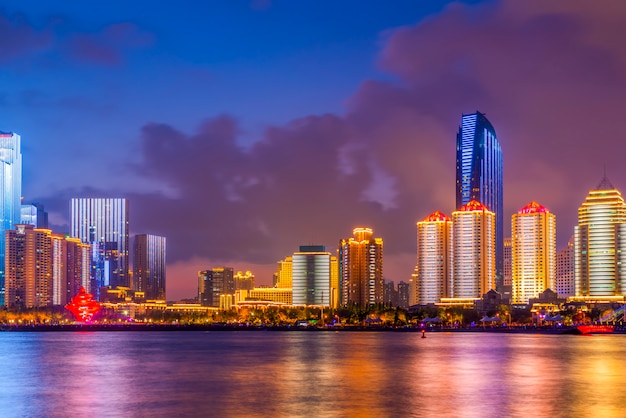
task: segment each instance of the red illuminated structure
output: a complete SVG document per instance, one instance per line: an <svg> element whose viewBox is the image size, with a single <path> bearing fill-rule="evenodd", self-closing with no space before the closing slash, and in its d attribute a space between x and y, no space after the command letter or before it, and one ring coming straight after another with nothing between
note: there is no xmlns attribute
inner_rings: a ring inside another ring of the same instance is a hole
<svg viewBox="0 0 626 418"><path fill-rule="evenodd" d="M67 309L73 314L77 321L87 323L91 322L93 317L101 308L100 304L92 299L93 295L86 293L85 288L81 286L79 293L64 307Z"/></svg>

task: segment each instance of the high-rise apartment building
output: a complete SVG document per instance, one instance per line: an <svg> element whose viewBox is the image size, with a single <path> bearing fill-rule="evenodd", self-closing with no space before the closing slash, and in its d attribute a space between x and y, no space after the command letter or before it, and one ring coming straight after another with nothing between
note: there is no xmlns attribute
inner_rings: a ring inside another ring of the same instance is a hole
<svg viewBox="0 0 626 418"><path fill-rule="evenodd" d="M353 231L353 237L341 240L339 247L339 276L341 293L340 297L342 305L351 305L364 306L383 303L383 238L374 238L372 228L357 227Z"/></svg>
<svg viewBox="0 0 626 418"><path fill-rule="evenodd" d="M495 289L495 214L489 211L487 207L476 200L472 200L452 213L453 241L453 276L451 298L480 298L490 290Z"/></svg>
<svg viewBox="0 0 626 418"><path fill-rule="evenodd" d="M450 297L450 290L453 274L451 262L452 258L452 222L450 218L439 211L435 211L417 224L417 276L415 284L416 298L415 303L424 305L438 303L440 299Z"/></svg>
<svg viewBox="0 0 626 418"><path fill-rule="evenodd" d="M217 267L211 269L198 272L198 301L203 306L220 307L220 297L224 295L235 295L235 291L234 272L232 267Z"/></svg>
<svg viewBox="0 0 626 418"><path fill-rule="evenodd" d="M566 297L575 296L575 265L574 236L572 236L568 242L566 247L557 252L557 258L556 292L560 297Z"/></svg>
<svg viewBox="0 0 626 418"><path fill-rule="evenodd" d="M0 132L0 161L2 168L0 171L0 237L4 238L6 231L14 229L16 225L21 223L21 207L22 167L21 144L20 136L14 133L10 133ZM0 238L0 306L5 305L5 240Z"/></svg>
<svg viewBox="0 0 626 418"><path fill-rule="evenodd" d="M626 249L626 204L621 194L605 176L596 188L590 191L585 201L578 210L578 224L575 228L575 286L576 296L585 296L598 297L623 295L626 291L626 271L624 267L626 260L624 249Z"/></svg>
<svg viewBox="0 0 626 418"><path fill-rule="evenodd" d="M503 282L503 230L503 160L501 148L496 136L495 129L483 113L478 112L471 114L463 115L457 138L456 175L456 207L458 208L473 200L480 202L495 214L495 249L496 287L498 291L502 292Z"/></svg>
<svg viewBox="0 0 626 418"><path fill-rule="evenodd" d="M293 305L311 305L330 306L332 296L330 291L331 269L331 254L327 252L324 246L312 245L300 246L299 252L294 253L292 258L293 262L292 278L293 300Z"/></svg>
<svg viewBox="0 0 626 418"><path fill-rule="evenodd" d="M409 294L410 288L409 283L402 281L400 281L397 286L398 300L398 306L402 308L407 308L410 306L409 303Z"/></svg>
<svg viewBox="0 0 626 418"><path fill-rule="evenodd" d="M92 265L92 293L98 297L100 287L106 287L113 288L117 286L130 287L129 266L129 205L126 198L72 198L70 204L70 235L92 245L93 256Z"/></svg>
<svg viewBox="0 0 626 418"><path fill-rule="evenodd" d="M139 234L134 237L133 262L133 278L135 291L143 291L147 300L166 300L166 237L147 234Z"/></svg>
<svg viewBox="0 0 626 418"><path fill-rule="evenodd" d="M6 258L7 278L6 306L10 308L23 308L42 307L67 304L71 298L77 294L80 288L89 282L89 244L82 244L79 240L52 233L49 229L37 229L32 225L18 224L14 230L6 231L5 235L7 248Z"/></svg>
<svg viewBox="0 0 626 418"><path fill-rule="evenodd" d="M556 268L556 216L543 206L535 202L531 202L516 213L512 215L512 303L528 303L530 298L536 298L547 289L555 290Z"/></svg>

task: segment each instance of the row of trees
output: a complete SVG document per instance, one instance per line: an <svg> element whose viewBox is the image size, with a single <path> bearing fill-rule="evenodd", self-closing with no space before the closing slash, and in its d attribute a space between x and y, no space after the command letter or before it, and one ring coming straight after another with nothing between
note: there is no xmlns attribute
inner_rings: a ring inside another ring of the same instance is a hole
<svg viewBox="0 0 626 418"><path fill-rule="evenodd" d="M148 310L143 313L135 313L133 320L142 322L196 324L242 324L274 326L296 325L300 320L312 325L368 325L399 326L420 325L425 318L437 318L437 323L446 326L467 326L473 323L479 324L484 315L498 317L504 322L515 324L532 324L532 313L528 310L512 309L507 305L500 305L496 309L486 312L456 307L443 308L431 307L421 307L410 310L379 305L367 307L350 306L332 310L327 308L286 306L280 307L238 307L222 311L216 311L208 314L202 312L167 310ZM50 308L24 309L17 311L0 310L0 324L53 324L74 323L74 317L62 307ZM597 320L605 313L597 308L590 311L561 311L560 314L565 323L579 323ZM121 322L129 320L129 312L108 309L98 313L94 319L98 322Z"/></svg>

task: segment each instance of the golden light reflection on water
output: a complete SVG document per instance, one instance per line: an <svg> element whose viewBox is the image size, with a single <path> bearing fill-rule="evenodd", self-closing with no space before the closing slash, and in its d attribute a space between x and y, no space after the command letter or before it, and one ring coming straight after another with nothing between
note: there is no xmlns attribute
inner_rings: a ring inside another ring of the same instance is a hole
<svg viewBox="0 0 626 418"><path fill-rule="evenodd" d="M508 335L489 333L428 333L424 340L419 333L362 332L225 332L191 333L164 333L14 334L0 340L0 354L7 367L0 368L0 402L4 416L157 416L388 417L545 417L622 417L626 408L626 335L593 336L537 335Z"/></svg>

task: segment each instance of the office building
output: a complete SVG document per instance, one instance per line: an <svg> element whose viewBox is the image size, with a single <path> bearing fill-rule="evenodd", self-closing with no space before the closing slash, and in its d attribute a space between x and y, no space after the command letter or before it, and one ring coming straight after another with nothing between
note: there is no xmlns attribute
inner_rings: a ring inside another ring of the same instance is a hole
<svg viewBox="0 0 626 418"><path fill-rule="evenodd" d="M235 291L234 272L232 267L217 267L211 269L198 272L198 301L203 306L220 307L220 297L223 295L235 295Z"/></svg>
<svg viewBox="0 0 626 418"><path fill-rule="evenodd" d="M383 238L374 238L372 228L358 227L353 230L353 237L341 240L339 246L339 284L341 291L340 298L341 304L346 305L366 306L383 303Z"/></svg>
<svg viewBox="0 0 626 418"><path fill-rule="evenodd" d="M2 163L2 170L0 170L0 236L4 238L6 231L14 229L16 225L21 223L22 169L21 142L20 136L14 133L8 133L0 132L0 163ZM5 305L5 240L0 238L0 306Z"/></svg>
<svg viewBox="0 0 626 418"><path fill-rule="evenodd" d="M559 297L568 297L575 296L575 265L574 236L572 236L568 242L566 247L557 252L557 258L556 292Z"/></svg>
<svg viewBox="0 0 626 418"><path fill-rule="evenodd" d="M525 304L532 298L537 298L547 289L555 290L556 268L556 216L543 206L535 202L531 202L512 216L512 303Z"/></svg>
<svg viewBox="0 0 626 418"><path fill-rule="evenodd" d="M453 277L451 289L451 297L461 299L480 298L490 290L495 289L495 214L489 211L487 207L476 200L473 200L452 213L453 259Z"/></svg>
<svg viewBox="0 0 626 418"><path fill-rule="evenodd" d="M331 278L331 255L324 246L312 245L300 246L299 251L293 254L292 258L293 262L292 279L293 305L309 305L330 306L331 302L330 282Z"/></svg>
<svg viewBox="0 0 626 418"><path fill-rule="evenodd" d="M452 222L450 218L439 211L435 211L417 224L417 276L415 284L416 288L416 304L432 304L440 302L440 298L450 298L450 288L452 281L452 268L451 264L452 256Z"/></svg>
<svg viewBox="0 0 626 418"><path fill-rule="evenodd" d="M147 234L139 234L134 237L133 260L133 279L135 291L143 292L146 300L166 300L166 237Z"/></svg>
<svg viewBox="0 0 626 418"><path fill-rule="evenodd" d="M626 247L626 204L621 194L605 176L597 187L589 192L588 196L578 210L578 224L575 228L575 288L576 296L600 298L623 295L626 291L626 270L623 266L626 262L624 251Z"/></svg>
<svg viewBox="0 0 626 418"><path fill-rule="evenodd" d="M402 281L400 281L397 286L398 300L398 306L402 308L407 308L410 306L409 303L410 296L409 294L410 288L409 283Z"/></svg>
<svg viewBox="0 0 626 418"><path fill-rule="evenodd" d="M21 205L21 224L29 224L34 226L39 229L48 229L48 213L44 209L43 205L38 203L34 203L30 204L25 204Z"/></svg>
<svg viewBox="0 0 626 418"><path fill-rule="evenodd" d="M130 287L129 262L129 204L125 198L72 198L70 204L70 235L92 245L92 281L91 292L98 298L101 287Z"/></svg>
<svg viewBox="0 0 626 418"><path fill-rule="evenodd" d="M456 176L456 207L459 208L472 200L476 200L486 206L495 216L495 251L496 287L498 291L502 291L503 283L503 250L504 232L503 215L503 162L502 151L493 126L483 113L477 112L472 114L462 115L462 120L457 137Z"/></svg>
<svg viewBox="0 0 626 418"><path fill-rule="evenodd" d="M277 262L276 282L275 287L279 288L292 289L292 275L293 263L292 256L288 256L283 260Z"/></svg>

